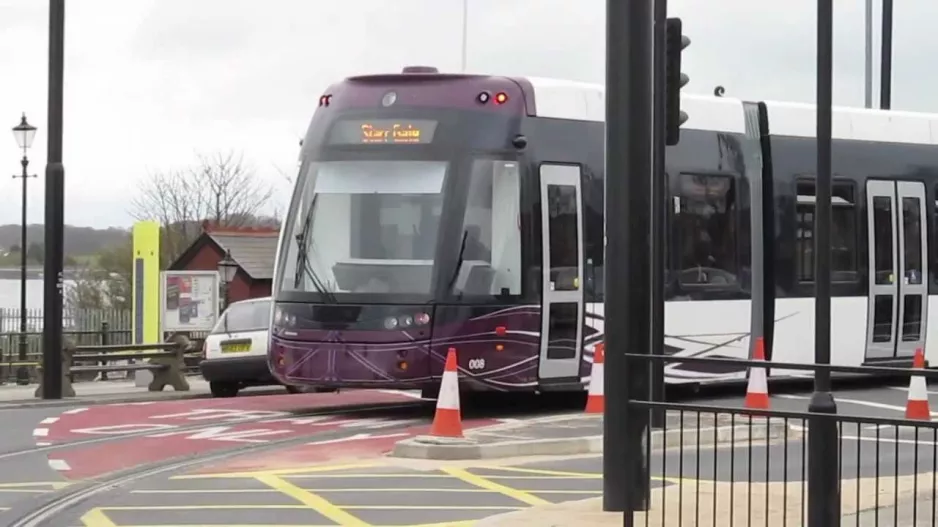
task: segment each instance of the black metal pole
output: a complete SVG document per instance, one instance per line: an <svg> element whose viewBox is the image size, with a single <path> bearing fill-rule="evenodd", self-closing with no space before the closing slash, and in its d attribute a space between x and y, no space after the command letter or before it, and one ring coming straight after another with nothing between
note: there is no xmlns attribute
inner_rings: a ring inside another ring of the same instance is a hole
<svg viewBox="0 0 938 527"><path fill-rule="evenodd" d="M42 354L43 358L43 399L61 399L63 395L62 377L63 313L64 207L64 167L62 162L63 146L64 40L65 0L50 0L48 107L48 147L46 175L44 285Z"/></svg>
<svg viewBox="0 0 938 527"><path fill-rule="evenodd" d="M29 179L28 168L29 162L25 152L21 161L22 174L18 177L22 178L21 221L21 231L20 254L21 265L20 304L20 332L18 344L18 360L19 364L16 374L16 384L21 385L29 385L29 376L26 364L28 347L27 332L27 269L28 265L27 254L28 241L27 236L27 201L28 197L27 186L27 180Z"/></svg>
<svg viewBox="0 0 938 527"><path fill-rule="evenodd" d="M630 408L629 399L646 400L648 392L648 368L645 363L631 367L624 353L649 353L649 308L650 300L649 237L653 117L653 21L652 0L606 0L607 31L605 181L605 221L607 237L604 266L605 278L605 329L607 372L604 386L607 402L604 423L604 511L629 511L643 509L649 483L642 440L648 424L648 412ZM632 515L626 513L625 526L631 525Z"/></svg>
<svg viewBox="0 0 938 527"><path fill-rule="evenodd" d="M664 318L665 282L664 278L666 266L665 255L665 247L667 242L666 211L665 126L665 43L667 8L667 0L655 0L654 23L654 90L653 178L651 184L651 209L650 262L651 286L650 353L654 355L664 355ZM665 396L664 361L650 361L650 400L658 402L663 401ZM665 419L665 411L659 408L651 410L650 426L654 428L663 428Z"/></svg>
<svg viewBox="0 0 938 527"><path fill-rule="evenodd" d="M833 30L833 15L832 0L818 0L817 33L817 160L816 205L814 231L816 324L815 331L815 363L830 364L831 352L831 278L830 261L831 183L831 141ZM814 374L814 391L808 407L810 413L832 414L828 417L813 417L809 419L808 440L809 445L808 476L808 527L827 527L840 524L839 452L837 424L833 416L838 411L832 394L831 375L828 370L816 370Z"/></svg>
<svg viewBox="0 0 938 527"><path fill-rule="evenodd" d="M891 89L893 26L893 0L883 0L882 26L881 30L882 34L880 75L881 75L880 100L880 109L891 109Z"/></svg>

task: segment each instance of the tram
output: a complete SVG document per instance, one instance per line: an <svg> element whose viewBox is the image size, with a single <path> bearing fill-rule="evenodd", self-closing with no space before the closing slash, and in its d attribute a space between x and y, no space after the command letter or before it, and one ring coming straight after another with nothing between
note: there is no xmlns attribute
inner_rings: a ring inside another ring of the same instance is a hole
<svg viewBox="0 0 938 527"><path fill-rule="evenodd" d="M432 68L414 67L400 73L350 77L332 86L321 97L302 145L298 178L278 243L268 364L273 375L286 384L319 387L420 389L429 397L438 388L448 348L457 349L462 389L473 391L582 391L588 384L595 345L604 339L604 86L558 80L441 73ZM688 116L677 145L666 147L667 222L665 352L676 356L740 358L750 357L756 336L763 336L771 377L811 376L783 365L814 361L813 230L815 171L815 111L812 105L684 95L681 106ZM938 271L929 244L938 196L938 115L835 107L833 112L832 313L832 363L908 366L917 347L931 362L938 351L938 325L927 322L938 293ZM666 383L724 383L745 380L745 367L675 362L665 367Z"/></svg>

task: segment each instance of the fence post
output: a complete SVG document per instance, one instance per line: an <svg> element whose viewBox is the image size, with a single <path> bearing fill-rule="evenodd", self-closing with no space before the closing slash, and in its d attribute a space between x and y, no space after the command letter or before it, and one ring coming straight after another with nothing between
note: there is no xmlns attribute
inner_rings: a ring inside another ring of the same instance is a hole
<svg viewBox="0 0 938 527"><path fill-rule="evenodd" d="M106 321L102 321L100 329L100 342L103 347L109 344L109 323ZM108 381L107 373L106 371L101 371L101 381ZM107 361L102 361L100 366L107 366Z"/></svg>

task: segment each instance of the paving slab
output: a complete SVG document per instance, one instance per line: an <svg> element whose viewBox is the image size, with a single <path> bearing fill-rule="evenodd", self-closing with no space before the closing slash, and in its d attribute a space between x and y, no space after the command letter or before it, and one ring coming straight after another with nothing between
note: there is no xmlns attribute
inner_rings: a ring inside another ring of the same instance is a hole
<svg viewBox="0 0 938 527"><path fill-rule="evenodd" d="M693 488L673 484L651 489L651 510L635 513L635 525L645 525L646 519L650 525L679 526L692 524L702 527L714 527L726 525L771 525L781 527L802 527L806 522L806 490L803 482L773 483L717 482L700 480ZM916 475L845 480L841 484L841 503L842 525L884 525L905 526L932 525L935 504L932 498L938 480L935 473L924 473ZM623 514L602 511L602 497L582 500L539 506L489 517L477 523L478 527L574 527L586 525L593 527L622 526Z"/></svg>
<svg viewBox="0 0 938 527"><path fill-rule="evenodd" d="M106 404L154 401L212 398L208 383L200 376L189 376L190 391L177 392L170 389L159 392L149 392L146 387L137 387L134 381L122 380L73 383L77 396L54 400L43 400L35 397L36 385L0 385L0 409L56 407L80 405ZM283 393L285 388L278 386L252 388L244 391L244 395L259 393Z"/></svg>
<svg viewBox="0 0 938 527"><path fill-rule="evenodd" d="M420 436L399 441L392 450L391 456L414 459L453 460L488 459L523 456L556 455L575 455L603 452L603 415L576 413L521 420L479 430L467 431L462 438ZM710 445L757 439L783 439L789 441L797 438L803 433L799 428L791 427L785 419L743 418L729 414L705 414L689 419L682 411L667 412L664 426L651 433L651 449L670 448L693 444Z"/></svg>

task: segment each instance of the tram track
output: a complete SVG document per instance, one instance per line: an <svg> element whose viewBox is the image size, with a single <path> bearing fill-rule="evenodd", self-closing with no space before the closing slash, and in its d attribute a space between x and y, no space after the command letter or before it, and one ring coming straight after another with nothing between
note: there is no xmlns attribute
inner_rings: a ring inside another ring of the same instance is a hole
<svg viewBox="0 0 938 527"><path fill-rule="evenodd" d="M27 455L42 453L119 441L130 438L137 438L149 436L154 434L154 430L145 430L92 438L67 441L46 445L0 452L0 461ZM430 406L433 402L421 401L401 403L363 403L355 405L326 407L294 412L285 412L291 417L297 418L346 413L358 413L381 410L414 409ZM223 425L235 425L256 423L283 418L273 415L224 419ZM218 427L220 422L213 422L204 424L188 425L181 425L173 428L173 432L196 432Z"/></svg>
<svg viewBox="0 0 938 527"><path fill-rule="evenodd" d="M92 480L78 481L63 489L20 502L10 513L18 513L19 517L6 525L10 527L59 527L62 523L53 521L90 499L134 482L169 472L178 471L251 453L259 453L309 442L312 437L329 439L333 436L339 436L344 432L337 430L328 430L300 437L294 437L228 448L218 451L187 454L166 459L111 473ZM414 411L423 409L428 404L424 401L400 403L363 404L352 406L325 408L296 413L296 417L305 417L342 414L358 415L378 411ZM114 441L129 437L149 435L143 433L71 442L53 446L60 448L71 448L82 445ZM216 426L217 423L182 428L178 430L195 431ZM0 454L0 460L27 453L25 450ZM272 417L239 420L240 423L261 422ZM27 452L34 453L42 450L34 449ZM52 446L41 449L49 450Z"/></svg>

